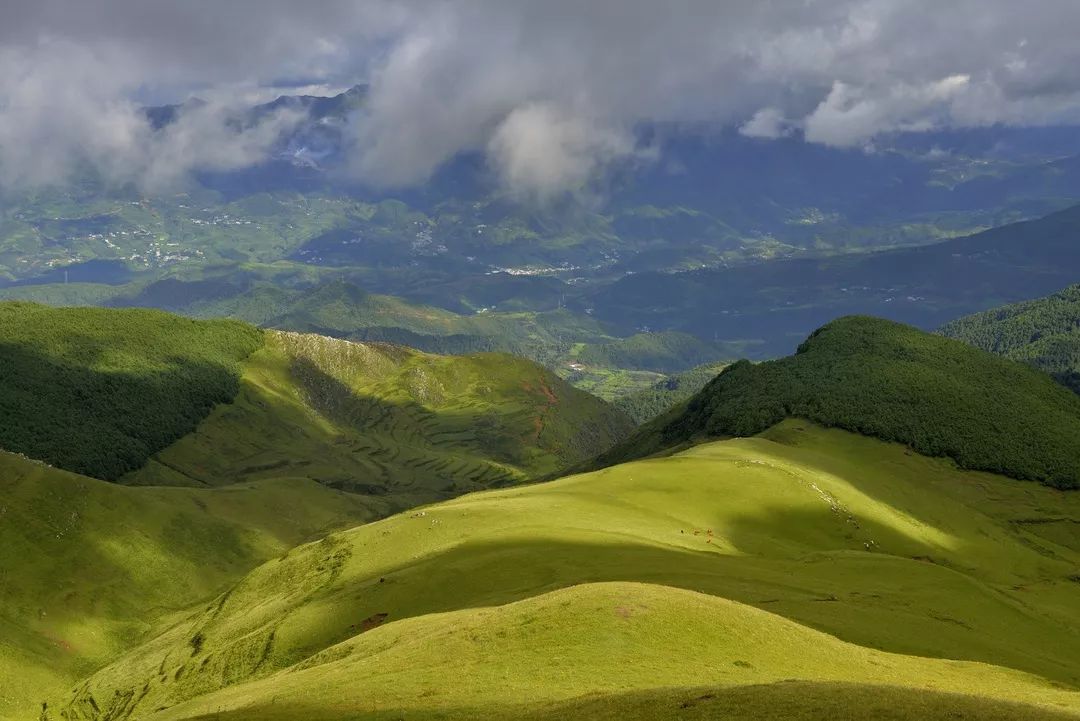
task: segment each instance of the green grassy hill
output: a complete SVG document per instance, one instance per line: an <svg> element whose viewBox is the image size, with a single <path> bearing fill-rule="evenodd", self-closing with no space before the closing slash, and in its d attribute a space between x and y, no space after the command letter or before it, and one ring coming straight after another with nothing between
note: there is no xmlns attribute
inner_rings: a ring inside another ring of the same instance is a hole
<svg viewBox="0 0 1080 721"><path fill-rule="evenodd" d="M386 344L359 344L311 335L265 331L234 321L197 321L157 311L134 309L56 308L26 303L1 303L0 308L0 446L75 472L136 485L216 486L274 477L304 477L338 488L382 496L387 512L477 489L555 473L588 458L626 436L633 426L629 418L604 402L572 388L536 363L504 355L438 356Z"/></svg>
<svg viewBox="0 0 1080 721"><path fill-rule="evenodd" d="M663 373L681 371L701 363L746 353L753 347L735 343L708 343L682 333L640 333L624 339L612 334L611 329L586 314L562 308L537 311L474 307L456 312L379 293L368 292L352 281L349 269L319 269L283 262L207 268L202 272L150 281L141 280L117 286L76 283L0 287L0 299L27 300L59 305L104 305L112 307L153 307L198 318L234 318L266 328L313 333L363 342L389 342L433 353L458 355L482 352L506 352L545 364L579 387L609 399L651 385ZM585 374L570 370L569 364L589 366Z"/></svg>
<svg viewBox="0 0 1080 721"><path fill-rule="evenodd" d="M0 299L33 301L56 305L101 305L113 307L153 307L198 318L233 318L263 327L333 336L352 340L392 342L434 353L506 352L551 364L568 352L574 342L615 342L598 321L566 310L536 312L469 309L458 312L367 291L349 279L348 269L317 269L287 262L207 268L202 271L151 281L136 281L116 286L79 283L34 285L0 288Z"/></svg>
<svg viewBox="0 0 1080 721"><path fill-rule="evenodd" d="M963 468L986 470L1062 488L1080 488L1080 399L1032 368L971 348L965 344L888 321L856 316L839 319L815 331L793 356L755 365L745 361L729 366L683 407L655 420L633 437L602 457L600 463L618 462L655 453L701 437L755 435L787 417L797 417L904 444L925 455L950 457Z"/></svg>
<svg viewBox="0 0 1080 721"><path fill-rule="evenodd" d="M259 330L238 322L196 321L156 311L48 307L0 303L4 359L2 446L43 460L0 451L0 718L65 687L148 635L169 627L176 611L215 594L255 565L327 530L379 518L414 505L557 472L628 435L632 421L608 404L571 387L534 362L494 353L448 358L384 344L359 344L312 335ZM52 467L61 464L94 472L111 483Z"/></svg>
<svg viewBox="0 0 1080 721"><path fill-rule="evenodd" d="M298 544L334 529L377 518L382 508L370 499L329 489L309 480L285 478L247 483L216 490L179 488L130 488L55 469L13 454L0 452L0 718L37 718L29 712L50 694L58 693L149 634L155 634L172 625L174 613L222 590L256 565Z"/></svg>
<svg viewBox="0 0 1080 721"><path fill-rule="evenodd" d="M940 329L941 333L987 351L1030 364L1050 374L1063 384L1080 394L1080 285L1075 285L1048 297L1007 306L961 318L947 324Z"/></svg>
<svg viewBox="0 0 1080 721"><path fill-rule="evenodd" d="M211 485L284 475L310 478L334 487L381 496L391 508L401 509L463 492L555 473L585 459L625 437L633 427L629 418L602 401L573 388L536 363L506 355L436 356L396 346L354 343L313 335L267 331L265 345L245 362L239 393L234 402L217 408L195 431L154 456L144 468L123 478L126 483L146 485L174 484Z"/></svg>
<svg viewBox="0 0 1080 721"><path fill-rule="evenodd" d="M314 691L335 701L327 706L372 705L390 713L427 715L433 711L429 690L439 686L438 707L442 718L565 718L567 698L580 705L582 695L618 696L624 689L699 688L638 718L670 718L675 707L712 698L701 686L723 692L735 687L757 687L745 701L757 718L776 718L771 688L791 678L822 685L892 686L913 696L929 685L940 691L984 695L992 708L1000 705L1021 713L1036 704L1068 703L1070 695L1018 673L967 663L921 659L862 648L746 605L690 591L633 583L583 584L496 608L473 609L403 621L363 634L314 657L298 670L208 696L152 716L156 719L192 719L226 708L225 719L336 719L336 710L302 703ZM460 681L447 687L437 683L440 668L453 668ZM614 718L625 701L617 697L614 704L592 702Z"/></svg>
<svg viewBox="0 0 1080 721"><path fill-rule="evenodd" d="M1080 635L1077 631L1080 496L990 474L961 471L948 461L911 454L905 447L789 419L759 437L708 443L666 458L640 461L538 485L473 494L342 532L301 547L256 569L227 593L199 605L155 639L123 655L50 705L50 719L125 719L538 718L715 718L734 707L746 719L788 710L790 718L913 719L960 714L959 718L1076 718L1080 713Z"/></svg>

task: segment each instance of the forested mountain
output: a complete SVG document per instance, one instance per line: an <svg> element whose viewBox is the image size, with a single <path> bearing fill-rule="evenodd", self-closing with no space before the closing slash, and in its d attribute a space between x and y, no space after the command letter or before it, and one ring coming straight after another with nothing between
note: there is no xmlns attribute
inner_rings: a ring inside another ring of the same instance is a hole
<svg viewBox="0 0 1080 721"><path fill-rule="evenodd" d="M602 456L600 463L615 463L679 447L696 439L756 435L786 418L798 418L904 444L920 454L952 458L961 468L989 471L1065 489L1080 488L1080 400L1041 372L951 340L888 321L865 317L847 317L832 322L812 333L793 356L754 365L744 360L729 366L688 402L651 422L624 443Z"/></svg>
<svg viewBox="0 0 1080 721"><path fill-rule="evenodd" d="M615 406L627 412L637 423L644 423L667 411L674 406L692 397L727 366L726 362L702 365L684 372L674 374L655 383L650 387L623 395L615 401Z"/></svg>
<svg viewBox="0 0 1080 721"><path fill-rule="evenodd" d="M1063 384L1080 394L1080 285L1075 285L1047 297L1006 306L961 318L946 324L940 329L941 333L987 351L1030 364L1050 374Z"/></svg>

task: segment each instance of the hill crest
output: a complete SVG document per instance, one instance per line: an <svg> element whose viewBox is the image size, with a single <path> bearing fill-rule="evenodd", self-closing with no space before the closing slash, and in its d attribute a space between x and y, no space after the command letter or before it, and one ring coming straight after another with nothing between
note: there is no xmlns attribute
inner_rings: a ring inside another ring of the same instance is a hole
<svg viewBox="0 0 1080 721"><path fill-rule="evenodd" d="M1080 399L1035 369L899 323L863 316L848 316L819 328L789 357L754 365L745 360L731 365L682 407L663 415L598 460L602 466L656 453L702 438L755 435L791 416L889 441L902 442L923 455L953 458L962 468L989 471L1062 488L1080 488Z"/></svg>

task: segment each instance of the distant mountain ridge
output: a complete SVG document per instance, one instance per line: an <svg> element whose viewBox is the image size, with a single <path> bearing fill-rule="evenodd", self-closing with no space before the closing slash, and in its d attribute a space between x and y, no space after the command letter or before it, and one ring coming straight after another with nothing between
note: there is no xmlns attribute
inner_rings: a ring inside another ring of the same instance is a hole
<svg viewBox="0 0 1080 721"><path fill-rule="evenodd" d="M622 326L643 324L687 331L703 337L766 337L765 351L784 352L795 346L799 337L836 316L851 313L877 315L931 330L960 315L1008 302L1042 296L1074 281L1080 271L1080 204L1039 219L1010 224L973 235L919 247L814 259L784 260L736 268L694 271L674 274L640 273L600 289L588 300L600 318Z"/></svg>

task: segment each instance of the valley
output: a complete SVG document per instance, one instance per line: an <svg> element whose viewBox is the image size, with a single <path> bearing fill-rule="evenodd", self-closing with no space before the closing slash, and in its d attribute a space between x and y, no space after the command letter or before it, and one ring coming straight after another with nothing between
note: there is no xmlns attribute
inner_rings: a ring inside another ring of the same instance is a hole
<svg viewBox="0 0 1080 721"><path fill-rule="evenodd" d="M234 111L236 123L256 123L285 107L299 114L298 124L275 139L266 162L240 172L202 174L175 193L150 193L134 186L116 186L89 172L70 185L0 193L0 298L64 304L155 307L198 317L230 317L288 330L397 342L433 352L504 351L526 356L611 398L650 386L657 377L609 376L611 371L683 372L703 363L768 358L790 352L805 333L842 314L872 314L932 329L957 317L1053 292L1076 280L1076 255L1056 238L1072 238L1080 198L1079 145L1069 128L985 128L956 133L892 134L872 151L818 146L791 137L765 141L716 128L678 128L644 125L635 131L668 161L637 165L607 188L568 194L541 204L522 204L495 185L481 160L468 152L445 163L423 188L394 190L357 182L346 175L349 121L367 108L369 87L359 85L333 97L287 96ZM575 374L574 345L600 346L673 331L698 339L675 364L654 362L653 349ZM203 106L194 104L145 109L158 131L166 131ZM342 305L330 298L344 286L369 299ZM442 316L441 329L417 320L419 315ZM1048 246L1038 251L1028 239L1035 236Z"/></svg>

